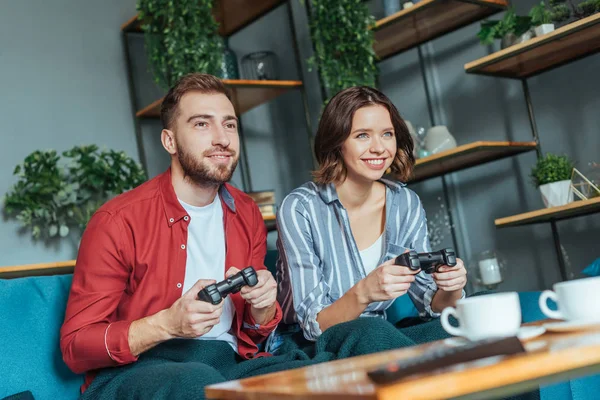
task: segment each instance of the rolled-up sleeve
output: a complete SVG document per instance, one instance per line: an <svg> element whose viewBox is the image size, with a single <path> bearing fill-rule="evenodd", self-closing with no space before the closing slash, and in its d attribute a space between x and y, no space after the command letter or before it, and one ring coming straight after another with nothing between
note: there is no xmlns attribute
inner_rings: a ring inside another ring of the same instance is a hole
<svg viewBox="0 0 600 400"><path fill-rule="evenodd" d="M279 294L284 312L284 321L289 323L295 320L301 327L306 339L314 341L320 336L322 332L317 321L317 316L321 310L332 304L329 294L331 289L324 279L322 263L315 250L309 214L302 201L302 197L297 195L290 195L282 203L277 217L278 225L278 236L277 245L280 256L278 264Z"/></svg>
<svg viewBox="0 0 600 400"><path fill-rule="evenodd" d="M131 363L138 359L130 351L128 336L131 321L117 321L114 314L125 290L129 275L129 270L122 258L121 231L119 223L108 212L99 212L92 217L82 237L66 310L66 314L60 333L60 346L64 361L74 373L81 373L94 369Z"/></svg>

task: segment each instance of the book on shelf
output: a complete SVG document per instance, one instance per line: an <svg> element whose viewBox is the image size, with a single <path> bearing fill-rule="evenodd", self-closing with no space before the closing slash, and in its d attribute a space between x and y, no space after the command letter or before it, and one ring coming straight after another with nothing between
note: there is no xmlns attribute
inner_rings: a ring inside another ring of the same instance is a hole
<svg viewBox="0 0 600 400"><path fill-rule="evenodd" d="M275 193L272 189L267 191L247 192L247 193L255 202L258 206L261 213L263 217L271 217L275 216L276 209L275 202Z"/></svg>

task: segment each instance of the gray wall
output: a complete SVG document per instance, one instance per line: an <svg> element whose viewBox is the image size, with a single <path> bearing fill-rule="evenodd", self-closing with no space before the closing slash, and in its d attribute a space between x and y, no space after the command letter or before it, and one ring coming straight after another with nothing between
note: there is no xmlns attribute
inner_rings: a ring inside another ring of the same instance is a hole
<svg viewBox="0 0 600 400"><path fill-rule="evenodd" d="M0 110L1 132L4 142L0 164L0 192L3 196L16 181L12 174L14 167L33 151L39 149L54 149L62 151L76 145L91 144L123 151L137 159L137 151L129 102L125 67L119 26L135 12L135 1L109 0L98 2L71 0L22 0L18 1L0 0ZM66 241L49 245L33 242L28 234L20 234L18 225L14 219L7 220L3 218L0 223L0 266L68 260L76 256L76 248L72 242Z"/></svg>

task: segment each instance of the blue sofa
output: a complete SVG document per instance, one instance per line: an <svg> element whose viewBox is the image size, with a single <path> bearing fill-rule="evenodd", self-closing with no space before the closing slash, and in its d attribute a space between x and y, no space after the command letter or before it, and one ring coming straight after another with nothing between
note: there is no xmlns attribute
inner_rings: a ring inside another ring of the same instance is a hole
<svg viewBox="0 0 600 400"><path fill-rule="evenodd" d="M35 399L77 399L83 376L72 373L63 362L59 347L59 329L62 323L72 275L60 275L22 278L9 280L0 279L0 399L24 391L31 391ZM542 399L590 399L590 388L600 388L600 375L587 378L579 379L542 388L540 392ZM544 318L538 306L539 292L524 292L520 294L524 323ZM417 315L408 297L404 296L401 301L397 301L388 317L394 323L403 317ZM265 261L273 273L277 252L269 252Z"/></svg>

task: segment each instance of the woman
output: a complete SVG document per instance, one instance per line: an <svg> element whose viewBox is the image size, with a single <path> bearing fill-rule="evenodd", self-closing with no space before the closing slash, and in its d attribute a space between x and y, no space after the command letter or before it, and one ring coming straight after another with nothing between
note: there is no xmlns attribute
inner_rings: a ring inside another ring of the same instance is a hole
<svg viewBox="0 0 600 400"><path fill-rule="evenodd" d="M314 174L315 182L309 182L296 189L285 198L278 213L278 250L277 275L279 283L279 300L284 312L284 322L290 324L299 323L307 340L314 341L329 327L364 316L385 318L385 311L396 298L408 294L422 317L438 317L443 308L454 305L464 294L466 271L461 260L453 267L443 266L440 271L431 275L393 264L394 257L411 249L420 252L431 251L427 234L426 216L418 196L402 183L381 179L389 169L402 182L410 177L414 163L412 139L396 108L384 94L370 87L354 87L342 91L332 98L323 113L315 140L315 154L320 167Z"/></svg>

